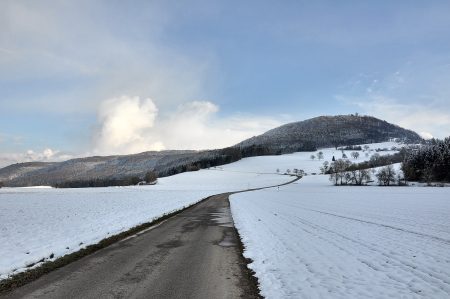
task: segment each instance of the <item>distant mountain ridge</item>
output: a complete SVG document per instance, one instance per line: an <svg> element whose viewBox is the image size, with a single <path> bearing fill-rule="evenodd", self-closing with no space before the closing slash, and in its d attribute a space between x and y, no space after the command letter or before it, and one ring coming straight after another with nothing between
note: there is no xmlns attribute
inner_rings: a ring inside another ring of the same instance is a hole
<svg viewBox="0 0 450 299"><path fill-rule="evenodd" d="M153 171L160 176L165 176L196 169L225 164L238 160L242 157L281 154L302 151L316 150L316 148L379 142L395 138L408 142L418 142L422 140L417 133L369 116L343 115L336 116L321 116L303 121L291 123L272 129L261 135L243 141L233 147L217 150L195 151L177 151L145 152L131 155L97 156L75 159L62 162L31 162L14 164L0 169L0 182L7 186L63 185L68 182L78 182L75 186L91 186L92 181L115 181L134 177L143 178L146 172Z"/></svg>
<svg viewBox="0 0 450 299"><path fill-rule="evenodd" d="M302 121L286 124L268 131L261 135L250 138L239 143L235 146L242 150L244 154L247 152L251 155L254 150L263 149L271 154L281 154L302 151L315 150L318 148L381 142L395 138L407 142L419 142L423 139L416 133L379 119L369 116L347 115L338 115L336 116L321 116Z"/></svg>

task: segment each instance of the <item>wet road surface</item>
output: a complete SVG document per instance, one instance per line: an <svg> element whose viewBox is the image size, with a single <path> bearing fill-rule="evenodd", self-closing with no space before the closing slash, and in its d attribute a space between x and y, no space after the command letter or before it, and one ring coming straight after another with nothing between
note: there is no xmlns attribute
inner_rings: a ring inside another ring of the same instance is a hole
<svg viewBox="0 0 450 299"><path fill-rule="evenodd" d="M139 234L125 239L43 276L35 281L1 297L7 298L258 298L257 289L247 270L239 245L238 235L233 225L227 193L211 197L194 206Z"/></svg>

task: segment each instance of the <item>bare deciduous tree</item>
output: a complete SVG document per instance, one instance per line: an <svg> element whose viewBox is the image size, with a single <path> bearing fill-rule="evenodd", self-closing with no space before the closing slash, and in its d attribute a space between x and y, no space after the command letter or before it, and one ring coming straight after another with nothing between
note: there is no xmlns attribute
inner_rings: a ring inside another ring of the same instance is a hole
<svg viewBox="0 0 450 299"><path fill-rule="evenodd" d="M322 151L319 151L317 155L317 158L320 160L324 158L324 155Z"/></svg>
<svg viewBox="0 0 450 299"><path fill-rule="evenodd" d="M351 155L354 159L358 159L359 155L360 155L359 152L354 151L354 152L351 153Z"/></svg>
<svg viewBox="0 0 450 299"><path fill-rule="evenodd" d="M347 160L339 159L332 163L331 162L330 171L330 180L336 185L341 185L345 183L347 179L345 173L347 169L351 164L351 162Z"/></svg>
<svg viewBox="0 0 450 299"><path fill-rule="evenodd" d="M377 172L376 176L378 180L379 185L389 186L392 184L390 183L395 183L395 179L396 173L392 165L388 165L384 167L383 167Z"/></svg>
<svg viewBox="0 0 450 299"><path fill-rule="evenodd" d="M320 169L322 174L328 173L327 172L329 169L329 163L328 161L324 161L323 165Z"/></svg>

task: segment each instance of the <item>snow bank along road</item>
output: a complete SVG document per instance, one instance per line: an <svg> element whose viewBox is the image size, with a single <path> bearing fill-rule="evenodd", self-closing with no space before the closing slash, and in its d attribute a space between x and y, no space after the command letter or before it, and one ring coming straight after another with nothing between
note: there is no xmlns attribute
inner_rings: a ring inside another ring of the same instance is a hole
<svg viewBox="0 0 450 299"><path fill-rule="evenodd" d="M245 247L244 256L253 260L249 267L255 271L259 281L262 295L268 298L450 298L450 188L404 187L335 187L330 185L327 176L306 176L297 183L280 188L232 195L230 199L233 218Z"/></svg>

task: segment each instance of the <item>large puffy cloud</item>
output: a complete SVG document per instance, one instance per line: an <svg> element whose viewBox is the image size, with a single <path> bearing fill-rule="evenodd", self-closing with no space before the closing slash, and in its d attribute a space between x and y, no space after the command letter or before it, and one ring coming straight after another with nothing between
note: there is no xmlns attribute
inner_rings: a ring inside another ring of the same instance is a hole
<svg viewBox="0 0 450 299"><path fill-rule="evenodd" d="M151 99L141 99L137 97L128 97L125 96L108 100L102 103L99 110L98 118L101 124L101 128L96 138L96 152L111 153L124 153L144 151L150 149L160 150L164 147L158 142L144 137L153 127L158 111L155 105Z"/></svg>
<svg viewBox="0 0 450 299"><path fill-rule="evenodd" d="M172 111L159 111L152 99L141 99L137 97L122 96L122 97L107 100L100 105L98 116L99 127L94 137L94 152L98 154L126 154L152 150L175 149L193 149L197 150L215 148L220 148L232 145L246 138L257 135L282 123L270 117L257 117L246 115L235 115L223 118L218 117L219 106L207 101L194 101L180 105Z"/></svg>

